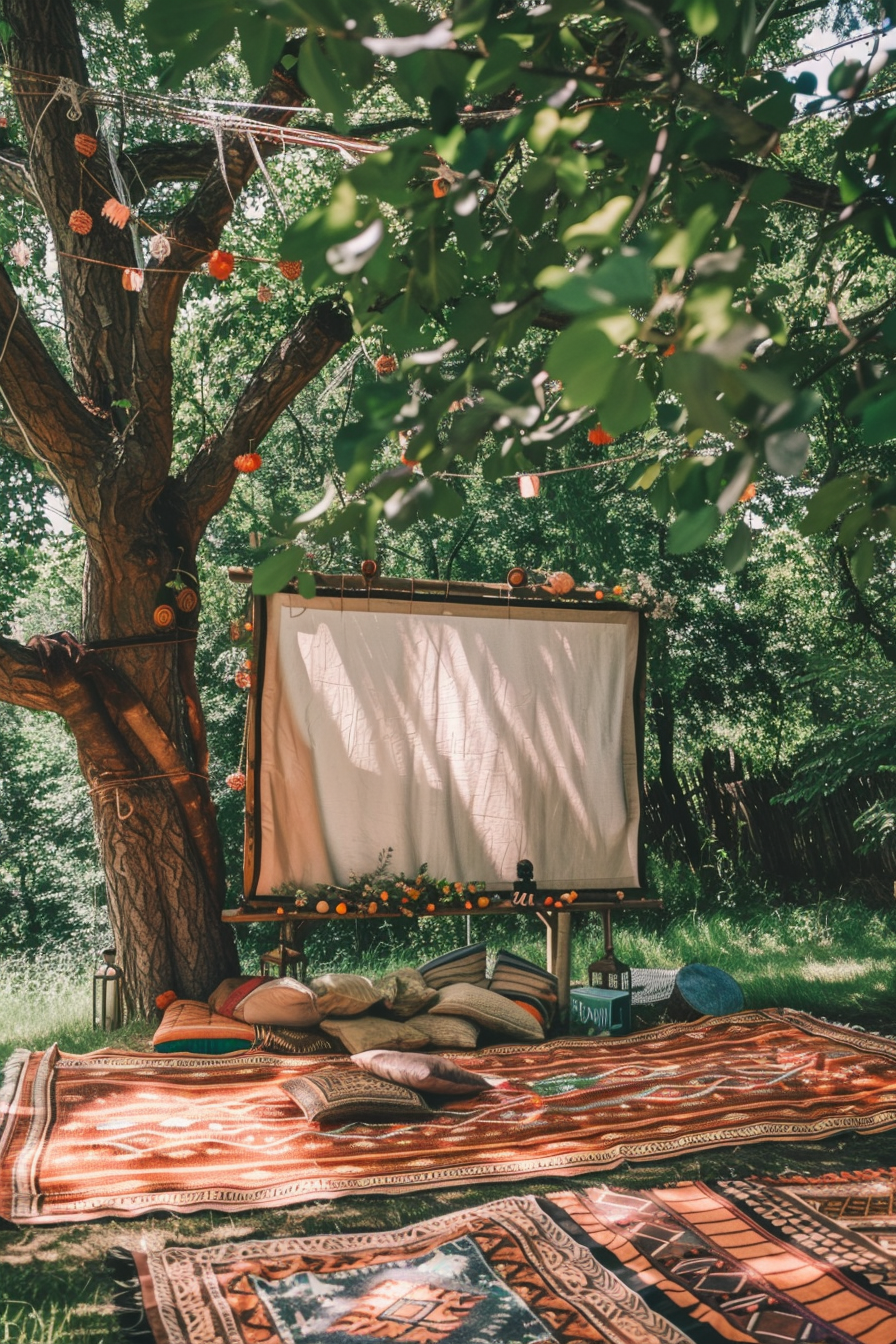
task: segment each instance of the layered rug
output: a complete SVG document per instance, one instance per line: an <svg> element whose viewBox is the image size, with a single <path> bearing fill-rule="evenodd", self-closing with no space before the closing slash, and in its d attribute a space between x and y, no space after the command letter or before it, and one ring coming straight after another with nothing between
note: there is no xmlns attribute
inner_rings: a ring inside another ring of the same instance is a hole
<svg viewBox="0 0 896 1344"><path fill-rule="evenodd" d="M346 1195L385 1194L613 1168L624 1161L656 1161L677 1154L758 1141L815 1139L847 1130L868 1132L896 1127L896 1042L824 1023L788 1010L765 1010L662 1027L627 1038L562 1040L537 1046L501 1047L460 1056L465 1065L501 1080L491 1089L471 1099L450 1099L422 1123L355 1123L326 1129L306 1121L279 1083L332 1064L332 1057L282 1058L258 1054L216 1059L106 1052L83 1056L20 1052L10 1059L0 1096L0 1215L18 1224L65 1222L108 1216L141 1217L151 1212L272 1207Z"/></svg>
<svg viewBox="0 0 896 1344"><path fill-rule="evenodd" d="M812 1217L801 1211L799 1236L754 1206L765 1197L758 1181L720 1188L694 1183L642 1191L621 1191L603 1187L551 1195L508 1198L394 1231L240 1243L199 1249L173 1248L157 1253L116 1253L114 1267L126 1285L121 1297L122 1319L134 1336L160 1344L296 1344L310 1340L352 1344L389 1340L415 1344L485 1344L585 1344L586 1340L622 1344L720 1344L735 1341L891 1344L896 1338L896 1259L835 1218L817 1216L812 1244ZM894 1171L877 1179L878 1196L892 1199Z"/></svg>

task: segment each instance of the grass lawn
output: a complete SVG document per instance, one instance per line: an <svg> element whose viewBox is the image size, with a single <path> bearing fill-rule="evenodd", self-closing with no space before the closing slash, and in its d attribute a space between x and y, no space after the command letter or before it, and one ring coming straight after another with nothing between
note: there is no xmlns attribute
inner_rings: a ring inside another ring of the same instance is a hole
<svg viewBox="0 0 896 1344"><path fill-rule="evenodd" d="M683 1180L795 1171L811 1173L896 1166L896 1131L880 1135L846 1134L817 1143L757 1144L686 1157L660 1165L627 1165L605 1174L452 1190L410 1197L371 1196L240 1215L205 1213L0 1232L0 1344L90 1344L121 1340L112 1305L114 1285L103 1264L106 1253L112 1246L156 1247L371 1228L393 1228L466 1205L519 1193L543 1193L565 1186L607 1183L629 1187ZM896 1034L896 913L846 907L781 910L742 920L727 914L681 918L660 933L618 920L617 954L634 965L672 968L694 959L725 967L742 983L749 1007L787 1006L887 1034ZM90 1029L90 970L75 972L62 960L39 967L10 959L2 967L6 992L0 1005L0 1059L18 1045L40 1050L55 1040L67 1052L78 1053L110 1045L135 1049L148 1048L150 1026L132 1022L113 1038ZM577 930L573 972L582 978L589 960L598 955L599 933L587 925ZM541 940L520 923L509 943L524 955L543 956Z"/></svg>

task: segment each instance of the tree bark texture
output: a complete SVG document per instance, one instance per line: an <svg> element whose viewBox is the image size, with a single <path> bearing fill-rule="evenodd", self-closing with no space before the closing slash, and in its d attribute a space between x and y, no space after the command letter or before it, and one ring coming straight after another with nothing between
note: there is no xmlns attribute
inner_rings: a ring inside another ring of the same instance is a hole
<svg viewBox="0 0 896 1344"><path fill-rule="evenodd" d="M99 225L117 147L102 139L89 99L75 101L63 79L90 84L72 0L0 0L3 16L12 29L10 64L27 146L0 164L0 187L42 205L56 245L71 371L70 382L60 373L40 341L6 272L0 271L1 433L7 445L43 464L63 490L86 543L81 636L49 635L23 645L0 637L0 700L61 714L72 731L92 799L96 834L105 871L109 911L130 1008L147 1015L161 990L201 999L237 965L231 930L219 921L224 892L222 853L209 786L205 726L193 668L198 614L177 612L176 623L160 634L152 619L160 600L176 605L166 581L175 573L196 574L196 551L208 522L228 500L234 481L233 458L249 438L259 444L285 407L350 337L350 324L337 304L318 303L276 343L237 402L221 435L201 447L183 473L173 476L172 335L187 271L198 269L217 244L238 196L257 166L251 146L237 136L224 136L225 184L216 147L185 145L132 147L119 169L137 197L161 181L201 179L194 195L171 223L172 255L161 262L139 263L132 232ZM301 91L279 67L259 100L270 105L269 120L285 124L304 99ZM88 177L73 144L77 132L99 138ZM67 217L79 204L94 217L94 229L85 237L71 233ZM147 273L143 291L125 291L119 268L139 264ZM130 401L126 417L112 403Z"/></svg>

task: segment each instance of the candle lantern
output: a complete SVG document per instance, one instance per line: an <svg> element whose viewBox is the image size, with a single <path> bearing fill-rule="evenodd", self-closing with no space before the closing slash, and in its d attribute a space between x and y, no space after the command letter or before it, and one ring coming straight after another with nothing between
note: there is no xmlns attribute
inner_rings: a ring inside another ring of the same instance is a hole
<svg viewBox="0 0 896 1344"><path fill-rule="evenodd" d="M107 948L102 953L102 960L93 977L93 1030L115 1031L122 1025L123 1011L123 970L114 962L115 948Z"/></svg>

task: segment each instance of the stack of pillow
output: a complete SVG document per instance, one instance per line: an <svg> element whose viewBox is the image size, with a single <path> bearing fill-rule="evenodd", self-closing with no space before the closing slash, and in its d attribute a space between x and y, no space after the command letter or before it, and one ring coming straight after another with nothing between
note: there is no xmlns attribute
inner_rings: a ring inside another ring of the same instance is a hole
<svg viewBox="0 0 896 1344"><path fill-rule="evenodd" d="M474 1050L484 1029L493 1040L541 1042L553 1015L557 996L557 979L534 964L503 950L498 954L491 980L486 977L486 947L484 943L444 955L418 969L402 968L375 980L359 974L333 973L318 976L305 985L290 979L241 978L225 981L210 998L210 1007L218 1015L257 1027L257 1044L294 1053L326 1052L340 1047L353 1056L372 1051Z"/></svg>

